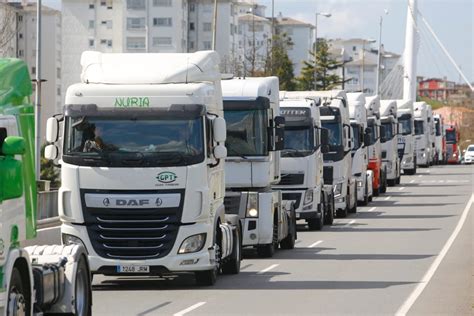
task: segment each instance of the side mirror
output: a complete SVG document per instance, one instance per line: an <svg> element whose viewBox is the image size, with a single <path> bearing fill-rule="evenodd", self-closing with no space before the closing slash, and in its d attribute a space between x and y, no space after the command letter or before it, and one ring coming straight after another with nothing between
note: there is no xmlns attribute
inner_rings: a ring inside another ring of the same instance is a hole
<svg viewBox="0 0 474 316"><path fill-rule="evenodd" d="M54 160L58 158L59 154L59 150L57 146L53 144L49 144L51 145L47 145L44 150L44 157L49 160Z"/></svg>
<svg viewBox="0 0 474 316"><path fill-rule="evenodd" d="M46 141L50 143L53 143L58 141L59 135L59 122L56 118L52 117L47 120L46 127Z"/></svg>
<svg viewBox="0 0 474 316"><path fill-rule="evenodd" d="M275 134L275 149L276 151L283 150L284 148L284 136L285 122L285 118L282 116L277 116L274 118Z"/></svg>
<svg viewBox="0 0 474 316"><path fill-rule="evenodd" d="M328 129L324 128L321 128L321 145L324 146L328 146L329 144L329 133Z"/></svg>
<svg viewBox="0 0 474 316"><path fill-rule="evenodd" d="M384 126L380 126L380 136L381 142L385 142L386 140L386 133L385 128Z"/></svg>
<svg viewBox="0 0 474 316"><path fill-rule="evenodd" d="M216 159L223 159L227 157L227 150L225 146L220 144L216 146L215 146L213 150L213 154Z"/></svg>
<svg viewBox="0 0 474 316"><path fill-rule="evenodd" d="M25 146L25 141L23 137L13 136L8 136L10 137L6 137L2 145L1 149L1 153L6 156L23 155L25 152L26 144Z"/></svg>
<svg viewBox="0 0 474 316"><path fill-rule="evenodd" d="M14 155L25 153L25 140L21 137L11 136L4 139L2 146L1 151L4 156L0 161L0 168L1 172L0 183L0 202L5 200L17 198L21 197L23 193L22 161L14 159Z"/></svg>
<svg viewBox="0 0 474 316"><path fill-rule="evenodd" d="M220 117L215 117L212 124L213 126L213 136L215 141L220 143L221 142L225 142L226 138L226 122L224 118Z"/></svg>
<svg viewBox="0 0 474 316"><path fill-rule="evenodd" d="M371 133L369 129L369 133L365 133L364 136L364 146L366 147L370 146L371 140Z"/></svg>

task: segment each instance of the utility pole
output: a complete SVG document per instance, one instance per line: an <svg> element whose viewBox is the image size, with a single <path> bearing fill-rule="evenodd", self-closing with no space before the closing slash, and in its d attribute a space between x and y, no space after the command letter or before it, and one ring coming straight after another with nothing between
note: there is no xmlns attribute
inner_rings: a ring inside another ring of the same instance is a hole
<svg viewBox="0 0 474 316"><path fill-rule="evenodd" d="M40 180L41 164L40 165L41 151L41 85L42 81L41 76L41 24L41 12L42 4L41 0L37 0L37 16L36 49L36 68L35 91L35 167L36 181Z"/></svg>
<svg viewBox="0 0 474 316"><path fill-rule="evenodd" d="M375 94L377 95L379 94L380 76L381 66L381 62L382 54L381 56L382 40L382 32L383 20L383 16L380 16L379 27L379 46L377 58L377 66L376 79L376 83ZM385 12L386 16L388 14L388 10L386 9L385 8Z"/></svg>
<svg viewBox="0 0 474 316"><path fill-rule="evenodd" d="M317 38L317 31L318 15L320 15L328 18L331 17L331 13L323 13L315 12L315 34L314 53L314 89L316 92L317 88Z"/></svg>
<svg viewBox="0 0 474 316"><path fill-rule="evenodd" d="M256 5L254 5L252 11L252 31L253 35L252 46L252 76L255 76L256 52L256 42L255 23L255 11Z"/></svg>
<svg viewBox="0 0 474 316"><path fill-rule="evenodd" d="M217 26L217 4L218 0L214 0L214 4L213 21L213 28L212 33L213 31L212 45L212 49L215 50L216 50Z"/></svg>
<svg viewBox="0 0 474 316"><path fill-rule="evenodd" d="M408 5L407 19L406 30L405 45L404 54L404 65L403 88L403 99L409 100L416 101L416 65L417 61L416 54L417 56L416 41L416 31L417 5L417 0L409 0Z"/></svg>
<svg viewBox="0 0 474 316"><path fill-rule="evenodd" d="M270 62L270 71L273 76L273 61L274 55L273 50L274 52L273 46L274 48L275 30L275 26L274 7L274 0L272 0L272 5L271 3L272 9L271 8L272 13L272 17L271 32L271 39Z"/></svg>

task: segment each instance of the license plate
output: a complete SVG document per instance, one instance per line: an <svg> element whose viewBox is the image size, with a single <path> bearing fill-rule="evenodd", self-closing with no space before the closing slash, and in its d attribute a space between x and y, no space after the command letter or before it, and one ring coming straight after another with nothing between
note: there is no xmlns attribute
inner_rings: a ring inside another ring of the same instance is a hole
<svg viewBox="0 0 474 316"><path fill-rule="evenodd" d="M117 272L120 273L149 273L150 271L149 266L137 265L118 265L117 268Z"/></svg>

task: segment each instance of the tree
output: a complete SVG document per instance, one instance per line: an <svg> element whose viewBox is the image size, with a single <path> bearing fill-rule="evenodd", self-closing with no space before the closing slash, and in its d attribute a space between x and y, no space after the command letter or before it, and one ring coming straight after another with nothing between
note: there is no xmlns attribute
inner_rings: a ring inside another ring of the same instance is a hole
<svg viewBox="0 0 474 316"><path fill-rule="evenodd" d="M273 45L268 54L265 65L265 75L269 76L271 75L279 77L280 90L285 90L290 91L295 90L296 86L295 82L293 65L288 55L288 48L294 45L291 40L285 33L274 35L273 40Z"/></svg>
<svg viewBox="0 0 474 316"><path fill-rule="evenodd" d="M310 52L311 59L303 62L304 66L301 72L301 76L297 80L298 90L314 90L315 86L315 76L316 78L316 90L331 90L345 82L342 78L335 73L335 70L343 66L345 62L339 62L329 54L329 46L325 39L318 39L316 56L317 66L315 75L314 64L315 56L314 51Z"/></svg>
<svg viewBox="0 0 474 316"><path fill-rule="evenodd" d="M16 21L17 17L15 10L10 4L4 3L0 3L0 57L16 57L16 41L15 41L18 30Z"/></svg>

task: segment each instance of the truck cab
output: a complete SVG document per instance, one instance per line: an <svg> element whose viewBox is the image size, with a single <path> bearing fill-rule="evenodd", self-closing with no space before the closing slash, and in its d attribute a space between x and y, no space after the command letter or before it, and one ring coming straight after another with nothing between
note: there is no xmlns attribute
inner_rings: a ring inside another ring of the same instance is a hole
<svg viewBox="0 0 474 316"><path fill-rule="evenodd" d="M166 275L171 273L194 272L198 285L213 285L219 273L239 273L241 259L240 226L237 218L225 215L224 206L225 184L226 131L223 113L218 53L210 51L187 54L109 54L87 51L81 57L82 72L81 83L70 86L67 90L63 114L48 120L48 128L57 137L47 149L49 159L58 158L61 166L61 187L59 191L59 214L62 222L61 231L63 244L82 244L88 251L91 269L94 274L117 275ZM61 142L62 154L57 148Z"/></svg>
<svg viewBox="0 0 474 316"><path fill-rule="evenodd" d="M396 100L381 100L381 122L384 129L384 136L382 139L382 153L384 169L386 170L387 184L393 186L400 183L400 161L398 147L398 130L397 105Z"/></svg>
<svg viewBox="0 0 474 316"><path fill-rule="evenodd" d="M414 102L415 130L415 145L417 157L417 162L418 166L430 167L431 163L432 155L431 132L430 111L431 107L424 102Z"/></svg>
<svg viewBox="0 0 474 316"><path fill-rule="evenodd" d="M319 110L320 98L304 98L297 92L281 91L280 96L280 113L285 119L285 147L281 153L282 157L281 161L282 177L279 184L274 187L282 191L284 201L292 201L295 207L297 219L306 221L310 230L321 230L324 224L332 222L333 214L326 205L328 198L324 193L323 164L323 154L327 149L327 131L322 129Z"/></svg>
<svg viewBox="0 0 474 316"><path fill-rule="evenodd" d="M379 96L367 96L365 106L367 110L367 123L370 134L370 140L368 148L369 154L369 160L368 169L373 171L373 195L376 196L386 191L386 173L382 163L381 132L382 130L380 118L380 100Z"/></svg>
<svg viewBox="0 0 474 316"><path fill-rule="evenodd" d="M447 159L446 150L445 129L443 128L444 124L444 120L443 117L439 114L435 114L433 115L435 126L435 162L438 164L445 164Z"/></svg>
<svg viewBox="0 0 474 316"><path fill-rule="evenodd" d="M457 125L445 125L446 142L447 154L447 163L452 164L456 164L460 163L461 159L461 155L459 143L460 137Z"/></svg>
<svg viewBox="0 0 474 316"><path fill-rule="evenodd" d="M279 84L277 76L265 78L237 78L222 81L224 116L227 123L227 135L226 146L228 155L226 160L225 197L226 214L238 215L242 228L242 242L244 247L255 247L260 257L271 257L279 246L285 249L293 249L296 236L296 217L294 209L283 203L282 192L271 187L281 182L281 160L280 153L284 145L284 118L280 115L279 92Z"/></svg>
<svg viewBox="0 0 474 316"><path fill-rule="evenodd" d="M399 123L400 129L400 134L398 138L399 150L403 151L403 157L401 165L401 170L405 173L403 174L412 175L416 174L417 164L417 157L415 147L415 125L414 110L413 101L409 100L396 100L397 104L397 115Z"/></svg>
<svg viewBox="0 0 474 316"><path fill-rule="evenodd" d="M359 204L366 205L371 198L372 188L372 182L369 182L369 175L367 172L369 160L369 153L368 146L370 142L368 133L367 118L367 111L365 107L365 93L348 93L347 95L349 106L351 122L352 134L352 175L356 178L357 188L357 199Z"/></svg>

